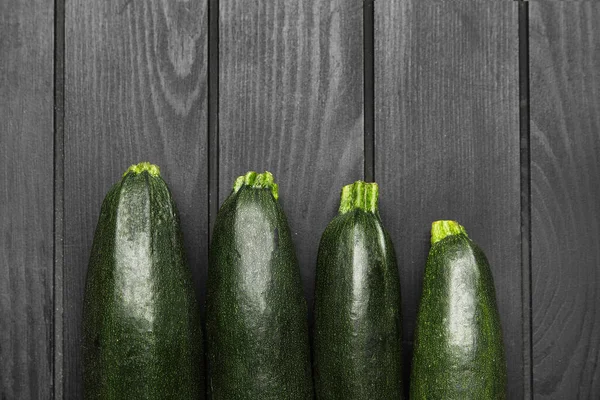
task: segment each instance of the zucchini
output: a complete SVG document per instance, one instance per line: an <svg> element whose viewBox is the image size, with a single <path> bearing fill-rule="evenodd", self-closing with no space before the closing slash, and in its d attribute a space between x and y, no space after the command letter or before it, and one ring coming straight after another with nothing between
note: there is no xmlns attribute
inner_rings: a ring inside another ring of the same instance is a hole
<svg viewBox="0 0 600 400"><path fill-rule="evenodd" d="M208 366L208 388L211 399L274 399L311 399L313 394L310 360L306 302L303 296L299 267L286 218L278 200L278 188L269 172L261 173L250 172L236 179L232 192L222 205L216 218L210 250L207 284L206 323Z"/></svg>
<svg viewBox="0 0 600 400"><path fill-rule="evenodd" d="M411 375L410 399L506 399L506 370L499 313L497 308L492 274L484 252L468 237L464 228L455 221L437 221L432 224L431 247L425 269L422 294L417 319Z"/></svg>
<svg viewBox="0 0 600 400"><path fill-rule="evenodd" d="M129 167L120 182L114 185L103 202L94 238L87 276L84 300L83 319L84 395L85 399L193 399L204 398L203 356L199 306L196 300L190 270L186 262L177 210L165 181L161 178L159 168L148 163L142 163Z"/></svg>
<svg viewBox="0 0 600 400"><path fill-rule="evenodd" d="M314 324L314 368L317 399L403 399L403 394L401 346L402 342L400 284L394 250L390 237L383 227L378 210L378 184L358 181L342 189L339 213L329 224L323 234L319 245L315 289Z"/></svg>

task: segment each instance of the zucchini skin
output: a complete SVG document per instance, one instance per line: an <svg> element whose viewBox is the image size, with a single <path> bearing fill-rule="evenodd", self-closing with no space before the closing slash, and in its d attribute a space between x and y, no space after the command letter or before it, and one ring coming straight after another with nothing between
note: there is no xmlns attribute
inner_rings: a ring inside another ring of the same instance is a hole
<svg viewBox="0 0 600 400"><path fill-rule="evenodd" d="M306 303L303 294L299 269L286 217L270 187L255 187L248 181L238 185L219 209L215 224L210 251L207 285L206 320L209 397L213 399L313 399Z"/></svg>
<svg viewBox="0 0 600 400"><path fill-rule="evenodd" d="M202 339L199 306L196 300L191 273L186 261L176 207L166 184L161 177L144 170L140 172L129 172L110 190L103 203L95 235L87 276L83 315L84 395L85 399L200 399L205 398Z"/></svg>
<svg viewBox="0 0 600 400"><path fill-rule="evenodd" d="M358 207L339 214L332 220L323 233L319 246L315 287L314 354L315 384L317 399L388 399L403 399L402 364L402 335L400 285L394 249L389 236L383 227L375 205L374 212Z"/></svg>
<svg viewBox="0 0 600 400"><path fill-rule="evenodd" d="M411 399L506 399L506 368L499 314L497 308L492 274L485 254L464 232L447 236L432 245L425 269L423 292L417 317L410 392Z"/></svg>

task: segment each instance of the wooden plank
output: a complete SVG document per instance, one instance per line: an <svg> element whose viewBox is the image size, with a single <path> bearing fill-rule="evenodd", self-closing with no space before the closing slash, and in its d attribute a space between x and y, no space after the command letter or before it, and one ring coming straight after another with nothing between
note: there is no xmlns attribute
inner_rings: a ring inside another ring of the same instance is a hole
<svg viewBox="0 0 600 400"><path fill-rule="evenodd" d="M180 213L188 258L198 288L199 300L203 302L203 286L207 256L207 185L206 122L207 8L205 0L183 2L150 0L145 2L74 0L66 3L65 132L65 261L64 301L65 309L64 354L65 398L82 399L81 321L83 291L90 249L101 203L107 191L129 165L141 161L151 161L159 166L172 191Z"/></svg>
<svg viewBox="0 0 600 400"><path fill-rule="evenodd" d="M531 148L532 182L532 276L534 396L540 399L600 399L600 226L600 186L597 181L600 174L600 28L600 3L532 3L530 8Z"/></svg>
<svg viewBox="0 0 600 400"><path fill-rule="evenodd" d="M320 237L329 220L336 214L341 186L363 177L363 79L362 0L322 0L309 3L290 0L251 2L239 0L221 0L220 5L220 99L219 103L220 149L219 182L220 203L229 195L235 178L249 170L271 171L279 185L281 203L288 217L300 264L305 293L311 310L317 249Z"/></svg>
<svg viewBox="0 0 600 400"><path fill-rule="evenodd" d="M421 292L423 271L429 247L429 232L432 221L439 219L456 219L464 225L472 238L484 249L491 264L502 322L508 369L508 399L523 398L523 336L521 275L518 68L518 5L514 2L483 3L470 1L444 2L406 0L400 2L376 1L375 18L375 177L381 187L381 215L395 243L399 263L403 301L403 320L406 344L406 378L408 382L414 327Z"/></svg>
<svg viewBox="0 0 600 400"><path fill-rule="evenodd" d="M0 399L47 399L52 397L53 273L53 84L53 2L37 0L30 4L10 0L0 2L0 105L0 158L1 162L0 187L0 229Z"/></svg>
<svg viewBox="0 0 600 400"><path fill-rule="evenodd" d="M63 372L64 362L64 301L64 236L65 232L64 225L64 180L65 174L64 151L64 108L65 22L65 0L55 0L54 5L54 24L55 28L54 41L54 264L53 289L54 301L53 370L53 400L64 399L64 376Z"/></svg>

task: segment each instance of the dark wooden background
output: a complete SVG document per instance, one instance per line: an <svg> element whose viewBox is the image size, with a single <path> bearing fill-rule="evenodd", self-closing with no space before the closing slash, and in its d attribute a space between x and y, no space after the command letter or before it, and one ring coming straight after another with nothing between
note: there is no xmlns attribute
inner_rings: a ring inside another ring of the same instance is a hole
<svg viewBox="0 0 600 400"><path fill-rule="evenodd" d="M80 399L82 391L81 338L81 308L88 257L102 198L129 165L146 159L160 166L180 209L188 256L201 302L204 298L210 226L235 177L250 169L274 172L297 248L306 296L311 307L316 251L320 235L337 208L340 187L357 179L377 180L381 188L381 215L395 243L402 285L407 373L431 220L446 218L458 219L486 252L492 265L503 326L509 378L509 399L599 399L600 395L600 23L600 1L564 2L373 0L256 1L230 0L79 0L34 1L3 0L0 7L0 399Z"/></svg>

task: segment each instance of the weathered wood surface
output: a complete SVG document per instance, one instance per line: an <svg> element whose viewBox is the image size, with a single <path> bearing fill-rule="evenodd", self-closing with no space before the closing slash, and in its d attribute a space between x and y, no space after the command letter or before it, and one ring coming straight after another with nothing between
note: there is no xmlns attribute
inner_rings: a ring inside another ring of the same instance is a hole
<svg viewBox="0 0 600 400"><path fill-rule="evenodd" d="M484 249L491 263L503 327L508 369L508 399L523 398L522 293L521 278L518 77L518 11L516 2L478 3L469 1L441 2L411 0L399 2L375 2L375 178L381 185L381 214L395 244L399 265L402 289L406 377L408 381L413 336L432 221L440 219L456 219L464 225L472 238Z"/></svg>
<svg viewBox="0 0 600 400"><path fill-rule="evenodd" d="M251 2L239 0L220 0L219 84L219 195L221 203L230 192L235 178L249 170L271 170L279 186L281 203L287 215L300 264L305 292L310 308L312 304L317 249L320 237L329 220L336 214L341 186L363 178L363 83L362 0L321 0L310 3L287 0L264 2Z"/></svg>
<svg viewBox="0 0 600 400"><path fill-rule="evenodd" d="M53 325L53 150L53 3L36 0L31 5L16 1L0 1L0 230L0 399L50 398L52 391L53 349L52 345Z"/></svg>
<svg viewBox="0 0 600 400"><path fill-rule="evenodd" d="M337 210L340 186L372 174L380 184L382 217L396 245L402 283L407 377L431 220L457 218L486 252L492 265L503 324L509 372L509 399L530 397L527 369L533 362L532 392L537 399L600 398L600 188L600 35L598 2L530 2L529 10L531 141L519 142L519 26L516 2L443 1L379 1L341 0L248 2L239 0L60 1L25 4L11 0L0 3L0 154L2 165L0 228L0 399L14 399L81 398L81 309L88 258L100 206L105 193L131 163L147 160L160 165L179 206L189 261L202 302L208 251L209 177L212 181L212 214L229 193L235 177L249 170L269 170L275 174L297 247L306 297L312 307L314 273L319 236ZM527 259L519 259L527 225L519 216L531 201L532 293L529 287ZM212 60L208 60L208 1L217 13L212 14ZM207 117L208 65L212 70L210 125ZM530 166L531 199L519 174ZM533 361L527 359L528 331L532 329ZM373 65L369 54L371 37L375 40ZM369 31L374 6L374 31Z"/></svg>
<svg viewBox="0 0 600 400"><path fill-rule="evenodd" d="M74 0L66 3L65 102L65 289L65 323L64 340L65 398L82 399L81 320L83 292L90 249L102 199L110 187L130 164L145 160L157 164L172 191L180 213L188 258L202 302L207 253L207 218L208 214L206 126L207 7L205 1L178 2L153 0L144 2Z"/></svg>
<svg viewBox="0 0 600 400"><path fill-rule="evenodd" d="M532 274L534 397L538 399L600 399L600 171L600 3L532 2L530 8L531 144L532 188Z"/></svg>

